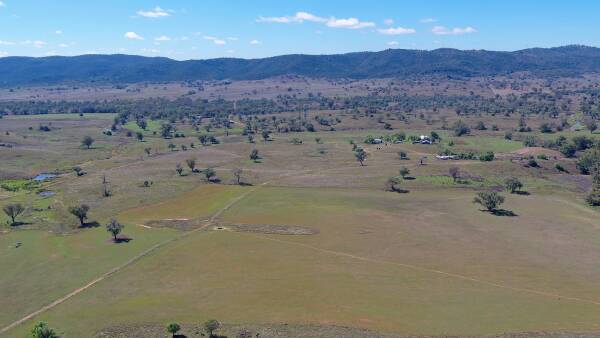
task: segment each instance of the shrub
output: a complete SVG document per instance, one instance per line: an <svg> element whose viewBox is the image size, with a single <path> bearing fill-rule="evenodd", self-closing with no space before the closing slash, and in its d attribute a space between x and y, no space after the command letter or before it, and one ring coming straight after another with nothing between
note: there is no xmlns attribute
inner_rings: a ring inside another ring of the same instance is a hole
<svg viewBox="0 0 600 338"><path fill-rule="evenodd" d="M57 338L59 337L52 328L49 327L47 323L43 322L38 322L33 328L30 333L28 337L29 338Z"/></svg>
<svg viewBox="0 0 600 338"><path fill-rule="evenodd" d="M592 149L586 151L580 158L577 163L577 166L581 173L586 175L592 173L592 167L600 162L600 149Z"/></svg>
<svg viewBox="0 0 600 338"><path fill-rule="evenodd" d="M494 153L491 151L489 151L484 154L480 155L479 159L481 160L479 161L493 161L495 157Z"/></svg>
<svg viewBox="0 0 600 338"><path fill-rule="evenodd" d="M567 171L560 163L556 163L555 165L555 169L556 169L561 172L567 172Z"/></svg>
<svg viewBox="0 0 600 338"><path fill-rule="evenodd" d="M571 158L575 156L576 152L577 149L576 149L575 145L574 145L570 143L565 143L560 146L559 151L566 157Z"/></svg>
<svg viewBox="0 0 600 338"><path fill-rule="evenodd" d="M486 208L488 211L492 212L496 210L498 206L504 202L504 197L495 192L479 192L475 198L474 197L473 203L479 204Z"/></svg>
<svg viewBox="0 0 600 338"><path fill-rule="evenodd" d="M515 177L511 177L506 179L504 184L507 191L511 192L509 193L514 193L520 190L523 186L522 182L516 178Z"/></svg>
<svg viewBox="0 0 600 338"><path fill-rule="evenodd" d="M537 142L536 138L532 135L527 135L523 141L524 146L527 147L535 147L537 143Z"/></svg>
<svg viewBox="0 0 600 338"><path fill-rule="evenodd" d="M454 132L454 135L459 137L470 133L470 129L462 120L458 120L453 124L452 128Z"/></svg>
<svg viewBox="0 0 600 338"><path fill-rule="evenodd" d="M178 331L179 332L181 330L181 326L179 324L175 323L170 323L167 327L167 332L171 334L174 337Z"/></svg>

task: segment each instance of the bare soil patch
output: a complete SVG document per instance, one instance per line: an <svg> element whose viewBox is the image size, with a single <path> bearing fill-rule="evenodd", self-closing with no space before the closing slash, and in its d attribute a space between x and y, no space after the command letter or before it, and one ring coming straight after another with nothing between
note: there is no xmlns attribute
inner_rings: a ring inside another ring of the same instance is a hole
<svg viewBox="0 0 600 338"><path fill-rule="evenodd" d="M234 231L243 232L262 233L267 234L290 235L314 235L318 233L318 230L303 227L282 225L253 224L235 224L231 225L227 225L226 228Z"/></svg>
<svg viewBox="0 0 600 338"><path fill-rule="evenodd" d="M245 325L223 324L215 336L224 338L231 337L238 337L241 332L247 332L249 337L274 338L328 338L333 337L356 338L393 338L416 337L389 333L385 333L357 328L329 325L296 325L280 324L258 325ZM165 338L166 330L164 325L147 324L149 325L117 326L104 329L96 334L94 338ZM457 338L461 337L478 338L591 338L600 337L600 332L588 332L584 333L568 332L521 332L517 333L505 333L497 335L481 336L451 336ZM187 325L183 324L178 337L206 337L203 327L199 325ZM435 338L448 337L450 336L421 336L419 337Z"/></svg>
<svg viewBox="0 0 600 338"><path fill-rule="evenodd" d="M510 153L512 154L524 156L532 156L545 155L549 158L554 158L559 159L563 158L563 155L558 151L541 147L525 147L520 149L519 149L512 152Z"/></svg>
<svg viewBox="0 0 600 338"><path fill-rule="evenodd" d="M143 225L153 228L170 228L185 231L195 229L202 226L203 222L202 220L182 218L174 219L152 220L147 222Z"/></svg>

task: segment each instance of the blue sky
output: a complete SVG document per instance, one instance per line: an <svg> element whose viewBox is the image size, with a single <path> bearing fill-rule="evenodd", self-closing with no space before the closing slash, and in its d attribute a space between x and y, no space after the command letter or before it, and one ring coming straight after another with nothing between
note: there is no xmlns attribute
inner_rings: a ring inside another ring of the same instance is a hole
<svg viewBox="0 0 600 338"><path fill-rule="evenodd" d="M334 1L299 0L295 1L275 0L162 0L0 0L0 56L34 56L126 53L153 56L165 56L177 59L201 59L219 57L235 57L252 58L294 53L323 54L383 50L388 48L431 49L446 47L466 49L514 50L532 47L549 47L570 44L600 45L600 1L466 0L356 0Z"/></svg>

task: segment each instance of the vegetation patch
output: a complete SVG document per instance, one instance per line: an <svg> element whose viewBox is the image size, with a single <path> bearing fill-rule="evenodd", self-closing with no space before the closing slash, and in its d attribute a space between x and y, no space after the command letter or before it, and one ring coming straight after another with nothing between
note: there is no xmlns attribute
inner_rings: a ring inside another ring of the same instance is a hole
<svg viewBox="0 0 600 338"><path fill-rule="evenodd" d="M145 222L144 225L153 228L170 228L179 230L183 230L185 231L194 229L199 227L203 224L201 220L195 219L190 220L188 219L166 219L162 220L153 220Z"/></svg>
<svg viewBox="0 0 600 338"><path fill-rule="evenodd" d="M319 233L318 230L303 227L283 225L252 224L235 224L231 225L227 225L227 228L235 231L242 232L263 233L267 234L290 235L314 235Z"/></svg>

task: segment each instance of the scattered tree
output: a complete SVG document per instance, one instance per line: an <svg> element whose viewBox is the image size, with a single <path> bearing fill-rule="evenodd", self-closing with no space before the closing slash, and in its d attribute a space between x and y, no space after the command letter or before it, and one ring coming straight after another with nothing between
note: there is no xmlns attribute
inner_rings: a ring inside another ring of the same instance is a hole
<svg viewBox="0 0 600 338"><path fill-rule="evenodd" d="M182 176L183 170L183 168L181 164L179 163L176 164L176 169L175 169L178 175L181 176Z"/></svg>
<svg viewBox="0 0 600 338"><path fill-rule="evenodd" d="M590 194L586 198L587 203L593 206L600 206L600 162L594 165L591 170L592 178L592 190Z"/></svg>
<svg viewBox="0 0 600 338"><path fill-rule="evenodd" d="M186 160L186 164L188 167L192 172L196 172L196 160L195 158L191 158Z"/></svg>
<svg viewBox="0 0 600 338"><path fill-rule="evenodd" d="M73 215L78 218L81 227L85 226L85 221L88 217L88 213L90 209L89 205L83 204L82 204L77 206L73 206L69 208L69 212Z"/></svg>
<svg viewBox="0 0 600 338"><path fill-rule="evenodd" d="M360 164L362 166L364 165L364 161L367 159L368 155L369 154L365 152L363 148L357 147L354 151L354 155L356 159Z"/></svg>
<svg viewBox="0 0 600 338"><path fill-rule="evenodd" d="M21 204L17 203L15 204L9 204L4 206L3 209L4 213L10 218L11 218L11 225L15 225L16 223L16 218L25 211L25 209Z"/></svg>
<svg viewBox="0 0 600 338"><path fill-rule="evenodd" d="M175 323L171 323L167 325L167 332L171 334L173 338L181 329L181 327L179 324Z"/></svg>
<svg viewBox="0 0 600 338"><path fill-rule="evenodd" d="M598 126L596 122L593 118L590 117L584 121L584 123L586 127L590 132L590 133L594 133L594 131L598 129Z"/></svg>
<svg viewBox="0 0 600 338"><path fill-rule="evenodd" d="M174 133L174 128L171 124L167 123L161 125L161 137L166 138L164 139L171 138L173 133Z"/></svg>
<svg viewBox="0 0 600 338"><path fill-rule="evenodd" d="M457 167L450 167L448 171L453 180L453 181L455 184L459 177L460 179L460 169Z"/></svg>
<svg viewBox="0 0 600 338"><path fill-rule="evenodd" d="M216 176L216 172L214 169L210 168L206 168L203 172L207 181L209 182Z"/></svg>
<svg viewBox="0 0 600 338"><path fill-rule="evenodd" d="M408 168L404 167L402 167L401 169L400 167L399 173L404 180L410 173L410 170Z"/></svg>
<svg viewBox="0 0 600 338"><path fill-rule="evenodd" d="M496 192L485 191L483 192L479 192L475 198L474 197L473 203L479 204L486 208L490 212L496 211L497 207L504 202L504 197L500 195Z"/></svg>
<svg viewBox="0 0 600 338"><path fill-rule="evenodd" d="M214 337L214 331L220 328L221 324L216 320L212 319L205 322L204 325L206 331L209 335L209 337Z"/></svg>
<svg viewBox="0 0 600 338"><path fill-rule="evenodd" d="M87 135L89 136L85 136L82 140L82 145L86 147L89 150L94 142L94 140L91 136Z"/></svg>
<svg viewBox="0 0 600 338"><path fill-rule="evenodd" d="M250 154L249 157L249 158L255 162L256 162L260 159L259 152L257 149L253 149Z"/></svg>
<svg viewBox="0 0 600 338"><path fill-rule="evenodd" d="M267 129L263 130L261 134L264 141L267 142L269 140L270 134L269 130L265 130Z"/></svg>
<svg viewBox="0 0 600 338"><path fill-rule="evenodd" d="M59 338L59 337L52 328L49 327L47 323L43 322L37 322L39 323L35 324L30 333L28 337L29 338Z"/></svg>
<svg viewBox="0 0 600 338"><path fill-rule="evenodd" d="M81 167L77 166L75 166L74 168L73 166L73 170L79 178L80 175L81 176L85 175L86 173Z"/></svg>
<svg viewBox="0 0 600 338"><path fill-rule="evenodd" d="M116 220L115 219L111 219L109 223L106 226L107 231L111 233L113 235L113 239L116 243L118 234L120 234L124 227L124 225L123 225Z"/></svg>
<svg viewBox="0 0 600 338"><path fill-rule="evenodd" d="M239 186L241 182L241 176L243 172L244 171L240 168L233 168L232 171L233 176L235 177L236 181L236 182Z"/></svg>
<svg viewBox="0 0 600 338"><path fill-rule="evenodd" d="M510 192L511 194L521 190L523 186L522 182L517 178L515 177L511 177L506 179L504 183L506 190Z"/></svg>
<svg viewBox="0 0 600 338"><path fill-rule="evenodd" d="M470 129L467 124L462 121L463 120L458 120L453 124L452 128L454 132L454 135L459 137L470 133Z"/></svg>
<svg viewBox="0 0 600 338"><path fill-rule="evenodd" d="M144 136L142 132L136 132L136 137L138 141L142 142L144 140Z"/></svg>

